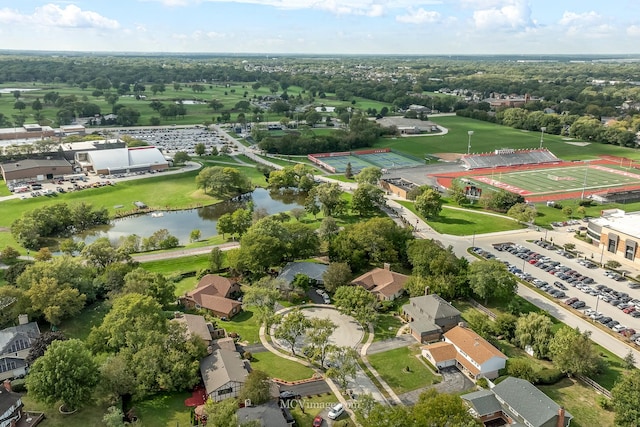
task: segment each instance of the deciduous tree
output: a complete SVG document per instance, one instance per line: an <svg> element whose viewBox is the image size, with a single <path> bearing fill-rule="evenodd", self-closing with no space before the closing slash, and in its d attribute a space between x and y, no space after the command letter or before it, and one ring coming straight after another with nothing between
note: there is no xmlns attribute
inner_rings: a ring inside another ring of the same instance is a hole
<svg viewBox="0 0 640 427"><path fill-rule="evenodd" d="M271 383L269 375L262 371L258 370L252 370L247 377L238 397L242 401L250 400L252 404L259 405L270 400L270 389Z"/></svg>
<svg viewBox="0 0 640 427"><path fill-rule="evenodd" d="M551 320L547 315L534 312L531 312L525 315L521 315L517 320L514 335L514 339L517 345L524 349L531 347L536 357L541 358L545 357L548 353L549 344L553 336L552 328L553 324Z"/></svg>
<svg viewBox="0 0 640 427"><path fill-rule="evenodd" d="M360 185L365 184L377 185L379 181L382 176L382 172L380 168L372 166L370 167L366 167L361 170L354 178L356 182Z"/></svg>
<svg viewBox="0 0 640 427"><path fill-rule="evenodd" d="M363 327L369 323L375 323L377 316L376 308L378 303L376 296L360 286L355 285L353 286L342 286L337 289L334 295L334 304L339 311L347 315L354 317Z"/></svg>
<svg viewBox="0 0 640 427"><path fill-rule="evenodd" d="M326 372L327 376L336 381L341 389L346 390L350 378L355 380L357 365L357 352L351 347L338 346L333 348L329 355L331 366Z"/></svg>
<svg viewBox="0 0 640 427"><path fill-rule="evenodd" d="M470 264L468 271L468 278L472 291L486 302L491 298L505 299L514 295L517 288L517 284L514 278L507 270L504 264L499 261L493 260L477 261Z"/></svg>
<svg viewBox="0 0 640 427"><path fill-rule="evenodd" d="M47 321L53 325L58 325L60 321L66 318L71 317L79 313L85 305L86 297L84 294L80 294L78 290L72 287L67 283L59 284L55 278L49 277L44 277L32 284L26 294L30 298L32 309L36 312L42 314Z"/></svg>
<svg viewBox="0 0 640 427"><path fill-rule="evenodd" d="M574 329L563 325L554 335L549 344L549 353L556 367L570 376L575 375L581 375L590 376L596 373L600 366L601 359L590 338L590 331L581 332L578 328Z"/></svg>
<svg viewBox="0 0 640 427"><path fill-rule="evenodd" d="M443 202L442 202L440 194L436 191L432 189L428 189L415 198L415 207L418 212L427 219L431 219L437 217L441 211Z"/></svg>
<svg viewBox="0 0 640 427"><path fill-rule="evenodd" d="M284 341L288 344L293 355L296 355L296 344L299 339L303 337L309 325L309 320L304 315L300 309L294 309L284 316L276 327L274 337Z"/></svg>
<svg viewBox="0 0 640 427"><path fill-rule="evenodd" d="M352 277L351 269L347 263L331 262L322 276L325 289L330 292L333 292L341 286L346 286L350 281Z"/></svg>
<svg viewBox="0 0 640 427"><path fill-rule="evenodd" d="M335 323L328 318L318 318L314 317L309 320L309 323L305 338L305 343L304 352L310 359L319 363L322 368L324 368L325 361L332 345L329 339L337 327Z"/></svg>
<svg viewBox="0 0 640 427"><path fill-rule="evenodd" d="M637 405L640 400L640 370L634 370L626 375L622 375L611 391L612 395L612 401L615 412L615 422L616 426L633 427L640 425L640 407Z"/></svg>

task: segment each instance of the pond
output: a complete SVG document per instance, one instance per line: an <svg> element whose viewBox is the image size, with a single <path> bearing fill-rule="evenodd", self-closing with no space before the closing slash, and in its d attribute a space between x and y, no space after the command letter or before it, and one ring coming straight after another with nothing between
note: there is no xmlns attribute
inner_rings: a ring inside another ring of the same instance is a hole
<svg viewBox="0 0 640 427"><path fill-rule="evenodd" d="M203 238L218 235L216 228L218 218L224 214L246 207L250 200L254 205L254 209L264 209L269 215L289 211L294 208L303 206L306 194L302 193L271 191L259 188L244 195L238 200L224 202L213 205L195 209L172 211L159 211L112 220L111 224L94 228L76 237L90 243L101 237L108 237L111 241L116 242L122 237L135 234L141 237L148 237L158 230L163 228L168 230L170 234L178 238L181 244L188 244L191 231L195 229L200 230Z"/></svg>

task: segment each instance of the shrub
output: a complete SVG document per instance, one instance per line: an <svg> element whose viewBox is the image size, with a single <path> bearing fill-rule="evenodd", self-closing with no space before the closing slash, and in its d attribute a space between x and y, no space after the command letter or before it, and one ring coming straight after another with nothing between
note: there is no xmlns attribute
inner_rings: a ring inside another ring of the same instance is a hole
<svg viewBox="0 0 640 427"><path fill-rule="evenodd" d="M556 383L566 376L560 370L553 368L549 369L543 369L538 372L538 379L536 384L545 385L552 385Z"/></svg>
<svg viewBox="0 0 640 427"><path fill-rule="evenodd" d="M592 200L586 199L587 200L583 200L579 201L579 206L589 207L592 206L593 203Z"/></svg>
<svg viewBox="0 0 640 427"><path fill-rule="evenodd" d="M476 381L476 385L485 389L486 389L489 387L487 379L483 377L484 378L481 378Z"/></svg>
<svg viewBox="0 0 640 427"><path fill-rule="evenodd" d="M245 360L251 361L252 359L252 353L248 351L245 351L242 355Z"/></svg>
<svg viewBox="0 0 640 427"><path fill-rule="evenodd" d="M11 387L13 391L17 393L21 393L26 392L25 381L25 379L16 379L12 381L11 382Z"/></svg>
<svg viewBox="0 0 640 427"><path fill-rule="evenodd" d="M611 400L608 398L602 395L598 395L596 398L597 403L602 409L606 410L610 410L612 406Z"/></svg>

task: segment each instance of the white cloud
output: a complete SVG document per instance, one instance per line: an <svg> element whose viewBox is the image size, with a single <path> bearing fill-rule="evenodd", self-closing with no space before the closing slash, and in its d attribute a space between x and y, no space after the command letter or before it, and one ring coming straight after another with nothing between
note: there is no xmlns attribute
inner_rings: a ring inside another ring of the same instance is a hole
<svg viewBox="0 0 640 427"><path fill-rule="evenodd" d="M45 26L49 27L80 28L117 29L120 27L118 21L107 18L93 11L84 11L75 5L71 4L63 8L58 5L50 3L35 9L32 15L22 14L17 11L6 8L0 10L0 22L7 24L24 24Z"/></svg>
<svg viewBox="0 0 640 427"><path fill-rule="evenodd" d="M226 34L210 31L202 31L198 30L193 32L189 34L180 33L172 34L172 38L183 41L205 41L225 39L227 36Z"/></svg>
<svg viewBox="0 0 640 427"><path fill-rule="evenodd" d="M590 24L601 21L603 19L600 15L593 11L582 13L577 13L573 12L565 11L562 17L559 22L560 25L569 26L578 25L582 26Z"/></svg>
<svg viewBox="0 0 640 427"><path fill-rule="evenodd" d="M522 29L533 25L531 18L531 10L526 0L504 0L500 1L496 0L484 0L477 2L468 2L466 3L484 6L485 8L473 11L473 20L476 27L481 30L493 30Z"/></svg>
<svg viewBox="0 0 640 427"><path fill-rule="evenodd" d="M640 26L638 25L632 25L628 27L627 27L626 31L627 35L631 36L632 37L640 37Z"/></svg>
<svg viewBox="0 0 640 427"><path fill-rule="evenodd" d="M410 10L408 14L402 15L396 17L396 21L404 23L416 24L433 23L441 21L441 14L436 11L429 11L422 8L417 9L419 10Z"/></svg>
<svg viewBox="0 0 640 427"><path fill-rule="evenodd" d="M593 11L580 13L565 11L558 22L568 36L574 37L587 38L591 39L609 37L616 31L615 27L609 24L608 19Z"/></svg>

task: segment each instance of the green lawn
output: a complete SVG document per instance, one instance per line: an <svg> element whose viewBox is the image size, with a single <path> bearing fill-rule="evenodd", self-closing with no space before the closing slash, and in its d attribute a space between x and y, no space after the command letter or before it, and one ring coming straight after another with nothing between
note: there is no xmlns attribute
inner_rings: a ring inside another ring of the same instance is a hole
<svg viewBox="0 0 640 427"><path fill-rule="evenodd" d="M89 334L93 326L99 326L102 322L109 309L104 302L99 302L84 308L81 313L73 318L63 321L59 328L68 338L76 338L85 341Z"/></svg>
<svg viewBox="0 0 640 427"><path fill-rule="evenodd" d="M166 275L170 275L176 273L183 273L193 271L198 271L209 267L209 254L203 254L201 255L195 255L184 257L175 258L144 262L139 265L149 271Z"/></svg>
<svg viewBox="0 0 640 427"><path fill-rule="evenodd" d="M44 405L34 400L27 394L21 397L25 411L31 411L44 412L46 419L40 425L44 427L75 427L102 426L102 419L109 405L102 402L92 402L71 415L61 415L58 410L58 405L51 407Z"/></svg>
<svg viewBox="0 0 640 427"><path fill-rule="evenodd" d="M434 384L438 381L438 377L415 356L416 351L409 347L404 347L392 350L368 356L369 361L372 365L395 392L399 394L414 390ZM410 367L410 372L406 372L406 367Z"/></svg>
<svg viewBox="0 0 640 427"><path fill-rule="evenodd" d="M402 325L402 323L399 318L390 314L381 314L375 324L374 331L374 342L383 340L395 337L397 332Z"/></svg>
<svg viewBox="0 0 640 427"><path fill-rule="evenodd" d="M305 406L304 412L298 405L290 410L296 421L298 426L302 427L311 426L315 416L321 413L325 409L339 402L335 395L331 393L327 393L319 396L313 396L305 397L301 400ZM355 426L346 413L339 418L339 423L334 423L335 426L346 427ZM327 425L326 421L323 425Z"/></svg>
<svg viewBox="0 0 640 427"><path fill-rule="evenodd" d="M285 381L296 381L311 378L314 372L312 369L300 363L295 362L291 360L283 358L271 352L260 352L252 355L251 365L253 369L262 371L266 373L271 377L281 379Z"/></svg>
<svg viewBox="0 0 640 427"><path fill-rule="evenodd" d="M427 154L447 152L467 153L468 131L474 131L471 141L472 152L487 152L502 148L508 148L521 149L538 147L540 143L540 133L520 130L487 122L455 116L436 117L432 120L450 131L445 135L390 139L382 138L375 142L374 148L388 147L422 158ZM605 144L595 143L584 146L571 145L560 136L544 134L544 146L550 150L559 157L566 160L583 159L592 159L604 154L640 159L640 151L628 148Z"/></svg>
<svg viewBox="0 0 640 427"><path fill-rule="evenodd" d="M246 341L250 344L259 343L259 330L260 326L250 307L243 307L243 311L229 320L223 321L219 319L217 320L218 326L225 328L228 334L234 332L240 335L242 341Z"/></svg>
<svg viewBox="0 0 640 427"><path fill-rule="evenodd" d="M536 204L537 217L536 217L535 223L542 226L550 226L551 222L564 221L570 219L561 211L563 210L547 206L544 203ZM640 202L624 204L593 205L595 206L585 207L585 216L599 217L601 210L617 208L630 212L640 210ZM563 200L560 202L563 207L568 206L572 208L573 211L572 218L581 218L581 215L577 214L577 210L579 206L580 199L572 199L570 200Z"/></svg>
<svg viewBox="0 0 640 427"><path fill-rule="evenodd" d="M614 413L603 409L598 405L597 400L600 395L590 388L577 381L566 378L555 384L547 386L538 386L538 388L557 403L562 406L574 416L570 426L586 427L597 426L614 426Z"/></svg>
<svg viewBox="0 0 640 427"><path fill-rule="evenodd" d="M186 407L184 403L185 399L189 398L191 393L181 392L175 392L177 393L161 394L140 402L134 402L133 406L139 419L138 423L144 427L159 427L163 426L170 427L185 427L190 426L190 408Z"/></svg>
<svg viewBox="0 0 640 427"><path fill-rule="evenodd" d="M446 207L442 209L439 217L435 219L426 221L437 233L456 235L464 235L481 234L519 229L525 227L514 220L488 215L467 210L463 211L452 209L447 209ZM414 203L410 201L397 201L402 205L423 219L422 215L418 214L414 207Z"/></svg>

